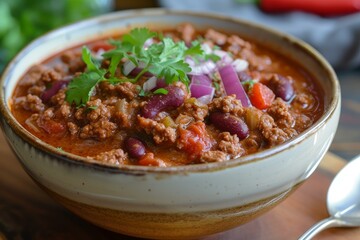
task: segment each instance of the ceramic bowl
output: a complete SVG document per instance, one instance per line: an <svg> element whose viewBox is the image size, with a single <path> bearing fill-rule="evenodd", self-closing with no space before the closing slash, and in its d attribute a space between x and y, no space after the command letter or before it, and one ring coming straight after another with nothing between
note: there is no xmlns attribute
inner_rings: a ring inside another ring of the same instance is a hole
<svg viewBox="0 0 360 240"><path fill-rule="evenodd" d="M169 239L195 238L230 229L254 219L282 201L312 174L328 149L336 131L340 112L340 93L338 80L333 70L324 58L307 44L292 37L248 22L207 14L172 11L160 9L141 10L117 12L81 22L53 31L32 42L11 61L2 75L1 84L1 125L8 141L25 170L41 188L75 214L101 227L124 234L146 238ZM198 28L210 27L238 34L260 42L299 63L318 80L325 94L325 113L313 126L289 142L259 153L224 162L166 168L135 166L124 166L118 167L103 165L66 153L62 153L33 136L20 125L11 114L8 103L17 81L30 67L67 48L79 45L90 40L111 36L113 33L137 26L173 26L185 21L193 23Z"/></svg>

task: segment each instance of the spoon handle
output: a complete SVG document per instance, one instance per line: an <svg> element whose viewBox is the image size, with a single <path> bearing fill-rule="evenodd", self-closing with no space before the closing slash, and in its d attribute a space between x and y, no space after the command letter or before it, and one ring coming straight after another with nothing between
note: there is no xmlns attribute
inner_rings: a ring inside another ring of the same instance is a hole
<svg viewBox="0 0 360 240"><path fill-rule="evenodd" d="M331 227L343 225L341 220L338 220L340 219L330 217L321 221L314 225L301 236L298 240L309 240L311 239L317 234L323 230Z"/></svg>

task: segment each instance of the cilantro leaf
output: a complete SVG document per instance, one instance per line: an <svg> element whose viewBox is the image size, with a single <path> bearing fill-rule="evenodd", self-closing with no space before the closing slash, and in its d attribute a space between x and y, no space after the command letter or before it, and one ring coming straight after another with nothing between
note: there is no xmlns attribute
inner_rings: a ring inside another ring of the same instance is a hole
<svg viewBox="0 0 360 240"><path fill-rule="evenodd" d="M126 42L136 47L143 47L144 43L149 39L156 36L157 35L155 32L151 32L148 28L135 28L128 34L123 35L123 39L122 37L123 42Z"/></svg>
<svg viewBox="0 0 360 240"><path fill-rule="evenodd" d="M78 106L82 106L86 104L89 100L93 92L96 85L102 80L103 80L105 75L107 71L103 69L100 69L100 63L95 60L92 56L91 52L85 45L82 50L82 59L86 64L87 68L85 72L74 78L70 82L68 86L68 90L66 92L66 101L70 103L70 104L74 103Z"/></svg>
<svg viewBox="0 0 360 240"><path fill-rule="evenodd" d="M166 95L168 92L168 90L164 88L159 88L157 89L152 93L157 94L161 94Z"/></svg>
<svg viewBox="0 0 360 240"><path fill-rule="evenodd" d="M98 71L98 70L100 66L100 62L94 59L92 56L90 49L85 46L83 46L82 51L82 58L85 63L87 66L87 70L90 71Z"/></svg>
<svg viewBox="0 0 360 240"><path fill-rule="evenodd" d="M86 104L89 100L93 92L96 85L102 80L103 80L103 75L104 75L106 71L104 70L100 70L99 72L95 71L82 73L82 74L77 77L76 77L70 82L68 86L68 90L66 92L66 99L70 104L74 103L78 106L82 106Z"/></svg>
<svg viewBox="0 0 360 240"><path fill-rule="evenodd" d="M204 55L205 52L204 51L201 47L201 45L199 41L193 41L192 44L192 46L185 51L185 55L191 56L195 56L200 55L200 56Z"/></svg>

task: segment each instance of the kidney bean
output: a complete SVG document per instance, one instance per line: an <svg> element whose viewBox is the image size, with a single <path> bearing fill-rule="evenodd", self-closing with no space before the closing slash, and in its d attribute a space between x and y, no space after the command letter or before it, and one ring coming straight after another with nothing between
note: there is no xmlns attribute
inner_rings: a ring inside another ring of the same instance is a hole
<svg viewBox="0 0 360 240"><path fill-rule="evenodd" d="M278 76L278 81L274 81L271 87L270 88L272 89L276 96L281 98L285 101L289 101L293 96L294 94L294 90L292 85L289 79L283 76L279 75Z"/></svg>
<svg viewBox="0 0 360 240"><path fill-rule="evenodd" d="M154 95L148 100L147 104L142 107L141 112L141 116L152 119L160 112L166 109L176 108L177 107L181 106L184 102L185 97L185 93L184 90L179 87L171 85L164 88L169 92L166 94L160 94Z"/></svg>
<svg viewBox="0 0 360 240"><path fill-rule="evenodd" d="M45 103L49 102L51 98L52 97L56 94L57 94L60 89L69 84L69 80L60 80L55 82L54 82L50 88L44 91L42 95L41 96L42 101Z"/></svg>
<svg viewBox="0 0 360 240"><path fill-rule="evenodd" d="M145 155L146 153L146 148L144 144L141 140L138 139L133 137L130 137L126 139L124 143L125 144L125 148L127 151L130 157L137 158L139 158Z"/></svg>
<svg viewBox="0 0 360 240"><path fill-rule="evenodd" d="M232 115L231 115L227 113L215 112L210 114L210 120L213 125L217 128L223 131L231 132L229 133L231 134L235 134L240 138L238 139L243 139L247 137L249 133L249 129L246 123L241 119Z"/></svg>

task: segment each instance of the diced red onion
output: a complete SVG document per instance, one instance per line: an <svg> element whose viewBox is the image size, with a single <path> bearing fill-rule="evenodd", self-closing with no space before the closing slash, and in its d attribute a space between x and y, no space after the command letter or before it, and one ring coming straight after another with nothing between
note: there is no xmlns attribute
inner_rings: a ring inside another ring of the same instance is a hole
<svg viewBox="0 0 360 240"><path fill-rule="evenodd" d="M209 60L204 62L194 65L196 66L190 66L192 69L192 71L188 74L193 75L199 75L210 74L215 71L216 67L216 65L213 61Z"/></svg>
<svg viewBox="0 0 360 240"><path fill-rule="evenodd" d="M146 50L150 45L152 45L154 43L154 39L152 38L150 38L146 40L143 46Z"/></svg>
<svg viewBox="0 0 360 240"><path fill-rule="evenodd" d="M201 97L197 98L197 102L198 101L201 103L205 104L209 104L212 100L214 96L214 94L210 94L212 95L205 95Z"/></svg>
<svg viewBox="0 0 360 240"><path fill-rule="evenodd" d="M147 65L143 62L139 62L139 65L133 69L130 73L131 76L137 76L146 66ZM153 74L149 72L146 72L142 75L146 77L150 77L154 76Z"/></svg>
<svg viewBox="0 0 360 240"><path fill-rule="evenodd" d="M194 84L209 86L211 86L211 82L212 82L210 78L208 76L204 75L193 75L191 79L191 83Z"/></svg>
<svg viewBox="0 0 360 240"><path fill-rule="evenodd" d="M31 117L29 117L29 118L25 120L25 124L29 127L34 131L36 132L40 132L40 130L37 125L35 121L34 123L34 119Z"/></svg>
<svg viewBox="0 0 360 240"><path fill-rule="evenodd" d="M233 66L236 72L241 72L247 69L249 65L249 64L246 60L240 59L236 59L236 60L232 62L232 66Z"/></svg>
<svg viewBox="0 0 360 240"><path fill-rule="evenodd" d="M154 76L145 81L143 85L143 89L145 92L150 91L157 87L157 78Z"/></svg>
<svg viewBox="0 0 360 240"><path fill-rule="evenodd" d="M44 91L44 92L41 96L42 101L45 103L50 101L51 97L52 97L59 92L58 91L69 83L69 80L68 79L64 80L61 80L54 82L50 88Z"/></svg>
<svg viewBox="0 0 360 240"><path fill-rule="evenodd" d="M136 67L136 66L132 61L128 60L123 64L123 74L126 76L130 74Z"/></svg>
<svg viewBox="0 0 360 240"><path fill-rule="evenodd" d="M191 96L197 98L207 95L214 95L214 93L215 89L212 87L203 85L195 84L190 84L189 88L191 93Z"/></svg>
<svg viewBox="0 0 360 240"><path fill-rule="evenodd" d="M208 45L210 44L204 43L202 45L201 43L201 48L205 53L206 54L211 54L212 52L212 50L210 46Z"/></svg>
<svg viewBox="0 0 360 240"><path fill-rule="evenodd" d="M219 71L224 88L227 95L235 94L237 99L239 99L244 107L248 107L251 106L250 100L249 99L242 85L234 68L231 64L229 64L219 69Z"/></svg>
<svg viewBox="0 0 360 240"><path fill-rule="evenodd" d="M214 50L213 53L221 58L217 63L218 68L219 67L227 65L232 63L233 62L233 58L230 56L228 52L221 50Z"/></svg>
<svg viewBox="0 0 360 240"><path fill-rule="evenodd" d="M191 68L195 66L196 65L195 62L192 57L188 56L186 57L185 57L184 61L189 64L189 65Z"/></svg>
<svg viewBox="0 0 360 240"><path fill-rule="evenodd" d="M102 54L106 52L103 48L100 48L95 52L94 57L97 59L102 60L103 58Z"/></svg>

